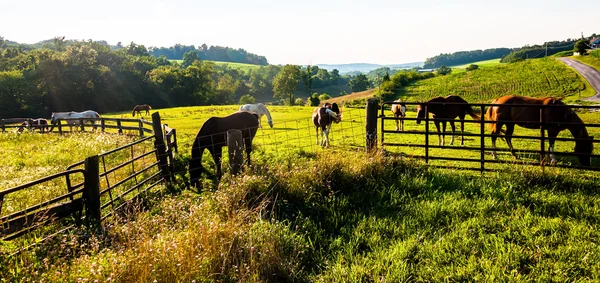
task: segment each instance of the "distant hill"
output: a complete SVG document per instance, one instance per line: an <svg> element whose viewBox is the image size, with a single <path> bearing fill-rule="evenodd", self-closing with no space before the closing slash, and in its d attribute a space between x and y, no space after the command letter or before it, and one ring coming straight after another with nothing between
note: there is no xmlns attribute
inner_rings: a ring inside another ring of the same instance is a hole
<svg viewBox="0 0 600 283"><path fill-rule="evenodd" d="M344 74L348 73L355 72L367 73L373 70L384 67L388 67L391 69L408 69L421 66L423 65L423 62L412 62L414 63L392 64L386 65L363 63L337 64L317 64L318 68L326 69L329 71L336 69L341 73L339 74Z"/></svg>

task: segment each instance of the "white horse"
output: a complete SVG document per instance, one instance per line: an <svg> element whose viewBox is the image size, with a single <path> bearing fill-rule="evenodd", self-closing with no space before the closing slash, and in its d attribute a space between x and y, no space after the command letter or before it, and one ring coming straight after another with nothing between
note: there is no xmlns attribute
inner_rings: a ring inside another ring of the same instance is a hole
<svg viewBox="0 0 600 283"><path fill-rule="evenodd" d="M243 111L257 114L259 117L259 127L262 127L260 121L263 115L267 115L267 121L270 127L273 128L273 124L271 116L269 111L265 106L265 105L261 103L256 103L258 104L246 104L240 107L238 111Z"/></svg>
<svg viewBox="0 0 600 283"><path fill-rule="evenodd" d="M91 126L94 125L94 130L96 125L96 119L92 119L88 120L84 118L100 118L100 116L97 112L90 110L80 112L53 112L51 118L50 122L54 125L58 119L65 119L70 127L74 126L79 125L79 120L75 119L84 119L83 123L89 122Z"/></svg>

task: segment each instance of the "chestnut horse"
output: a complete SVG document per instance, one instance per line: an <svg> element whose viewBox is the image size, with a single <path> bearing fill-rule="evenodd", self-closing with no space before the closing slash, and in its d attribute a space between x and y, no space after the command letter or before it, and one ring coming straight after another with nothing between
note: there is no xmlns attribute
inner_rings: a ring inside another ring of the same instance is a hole
<svg viewBox="0 0 600 283"><path fill-rule="evenodd" d="M315 108L313 112L312 119L315 126L316 136L316 144L318 145L319 128L321 128L321 133L322 139L321 146L325 147L329 147L329 140L328 136L330 131L332 122L338 123L341 119L340 110L337 103L329 104L331 103L326 103L323 107Z"/></svg>
<svg viewBox="0 0 600 283"><path fill-rule="evenodd" d="M489 107L484 119L495 122L490 124L492 131L492 147L496 149L496 140L500 132L504 132L506 141L514 157L518 159L511 141L511 137L514 131L515 124L525 128L534 129L540 129L540 108L543 110L543 117L544 127L547 131L549 140L549 151L552 164L558 162L553 155L555 140L560 131L568 129L575 139L575 151L581 164L585 166L590 166L592 158L588 155L593 152L593 138L589 136L584 123L574 111L558 99L550 97L544 98L535 98L510 95L495 99L492 103L501 105ZM547 107L515 107L510 105L548 105ZM495 150L492 151L493 158L497 160L497 154ZM504 125L506 125L506 131L501 130Z"/></svg>
<svg viewBox="0 0 600 283"><path fill-rule="evenodd" d="M396 131L400 130L404 131L404 119L406 115L406 106L402 101L401 99L398 99L393 102L399 102L399 104L392 104L391 109L394 115L394 118L396 118ZM401 129L400 127L399 129L399 122L398 118L400 118Z"/></svg>
<svg viewBox="0 0 600 283"><path fill-rule="evenodd" d="M452 136L450 144L451 146L454 141L455 125L453 120L458 116L460 120L461 140L461 145L464 145L464 119L467 113L475 120L480 120L480 115L475 112L469 104L459 96L451 95L446 97L438 97L431 99L425 103L417 105L417 115L416 120L418 125L425 117L425 113L424 106L427 104L427 112L433 114L433 118L438 134L438 145L444 145L445 143L444 139L446 127L446 122L450 122L452 130ZM439 125L442 121L442 128L443 132L440 140L440 129ZM452 104L445 105L440 103L454 103ZM436 103L434 104L428 104L429 103ZM448 120L448 119L453 119L449 121Z"/></svg>
<svg viewBox="0 0 600 283"><path fill-rule="evenodd" d="M237 112L225 117L210 117L202 126L196 137L192 146L191 156L191 160L189 164L189 171L192 186L199 187L199 179L203 171L202 162L202 155L205 148L210 152L217 167L217 178L220 179L221 175L221 167L222 147L227 145L227 131L233 129L237 129L242 131L242 136L244 140L245 148L247 155L247 162L250 166L250 154L252 150L252 141L258 129L259 123L259 118L257 114L246 112Z"/></svg>
<svg viewBox="0 0 600 283"><path fill-rule="evenodd" d="M149 115L149 111L153 109L152 108L151 106L146 104L141 104L143 105L137 105L133 108L132 112L132 116L135 117L135 113L137 112L139 116L142 116L141 111L146 111L145 114L148 115Z"/></svg>

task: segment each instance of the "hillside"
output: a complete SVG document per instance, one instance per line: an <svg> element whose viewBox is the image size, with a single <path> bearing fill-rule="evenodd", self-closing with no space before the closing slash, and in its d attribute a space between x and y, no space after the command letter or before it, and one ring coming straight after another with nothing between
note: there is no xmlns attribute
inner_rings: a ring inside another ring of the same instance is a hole
<svg viewBox="0 0 600 283"><path fill-rule="evenodd" d="M414 63L395 64L385 65L362 63L340 64L317 64L318 68L326 69L329 71L336 69L342 74L353 72L367 73L373 70L378 69L384 67L388 67L391 69L409 69L423 65L423 62L412 62Z"/></svg>

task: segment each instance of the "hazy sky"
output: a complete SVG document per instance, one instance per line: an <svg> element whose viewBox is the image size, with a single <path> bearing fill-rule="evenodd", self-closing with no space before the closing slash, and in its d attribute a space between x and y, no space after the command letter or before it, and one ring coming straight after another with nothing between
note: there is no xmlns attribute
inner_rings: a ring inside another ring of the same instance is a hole
<svg viewBox="0 0 600 283"><path fill-rule="evenodd" d="M273 64L373 63L390 64L422 61L440 53L501 47L519 47L526 44L541 44L545 41L562 40L600 32L600 0L563 1L553 0L480 0L439 0L389 0L354 1L350 0L305 0L297 1L277 0L216 0L212 1L158 0L109 0L99 1L77 0L0 0L0 37L23 43L30 43L65 35L67 39L106 40L111 44L135 42L147 46L171 46L177 43L188 45L216 45L240 48L264 56Z"/></svg>

